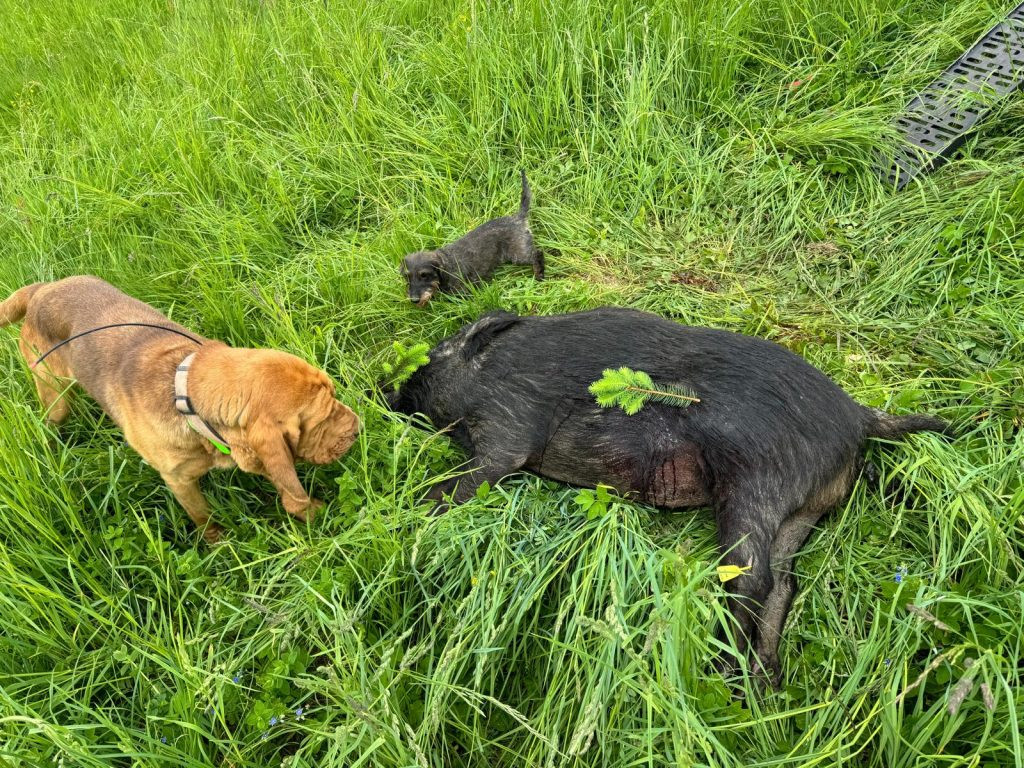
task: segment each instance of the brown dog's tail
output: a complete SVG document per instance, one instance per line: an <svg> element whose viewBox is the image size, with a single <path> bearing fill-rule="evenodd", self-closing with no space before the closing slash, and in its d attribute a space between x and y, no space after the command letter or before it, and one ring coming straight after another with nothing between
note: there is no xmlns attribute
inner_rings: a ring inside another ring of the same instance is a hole
<svg viewBox="0 0 1024 768"><path fill-rule="evenodd" d="M910 433L925 431L937 432L949 437L955 437L955 433L948 423L936 417L920 414L905 416L897 416L876 408L867 408L867 436L888 439L894 439Z"/></svg>
<svg viewBox="0 0 1024 768"><path fill-rule="evenodd" d="M30 300L43 283L35 283L21 288L13 293L8 299L0 303L0 328L19 321L24 317Z"/></svg>
<svg viewBox="0 0 1024 768"><path fill-rule="evenodd" d="M524 221L527 219L532 199L532 194L526 176L525 171L521 169L521 179L522 187L520 208L517 217Z"/></svg>

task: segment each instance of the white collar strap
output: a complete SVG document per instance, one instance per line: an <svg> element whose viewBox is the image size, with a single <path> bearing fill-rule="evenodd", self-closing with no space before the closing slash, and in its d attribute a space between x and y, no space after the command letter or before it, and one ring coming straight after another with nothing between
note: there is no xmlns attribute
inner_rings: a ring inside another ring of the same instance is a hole
<svg viewBox="0 0 1024 768"><path fill-rule="evenodd" d="M187 386L189 369L197 353L191 353L177 366L174 383L175 408L184 415L188 426L213 444L221 453L230 454L230 447L226 440L210 425L197 414L188 395Z"/></svg>

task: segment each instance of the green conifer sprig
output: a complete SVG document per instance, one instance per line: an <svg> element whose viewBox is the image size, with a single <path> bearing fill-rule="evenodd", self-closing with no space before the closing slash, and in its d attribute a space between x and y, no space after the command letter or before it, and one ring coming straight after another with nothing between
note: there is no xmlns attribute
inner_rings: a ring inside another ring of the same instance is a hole
<svg viewBox="0 0 1024 768"><path fill-rule="evenodd" d="M679 385L667 384L655 384L647 373L633 370L627 367L616 369L604 369L602 378L590 385L589 390L601 407L619 406L627 415L633 415L640 411L648 401L652 401L682 407L686 407L693 403L700 401L691 390Z"/></svg>
<svg viewBox="0 0 1024 768"><path fill-rule="evenodd" d="M431 347L425 343L419 343L407 348L396 340L392 345L392 350L394 358L394 362L383 362L382 367L383 374L382 378L383 386L391 386L396 390L419 368L429 363L429 357L427 353Z"/></svg>

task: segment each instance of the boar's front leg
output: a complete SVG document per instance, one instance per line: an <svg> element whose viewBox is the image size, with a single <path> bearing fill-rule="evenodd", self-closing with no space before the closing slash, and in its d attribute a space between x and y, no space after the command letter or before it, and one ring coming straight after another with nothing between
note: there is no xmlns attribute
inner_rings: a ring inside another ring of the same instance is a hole
<svg viewBox="0 0 1024 768"><path fill-rule="evenodd" d="M432 514L442 514L448 511L450 504L461 504L474 497L479 487L485 482L493 485L507 475L514 473L525 465L527 460L527 455L505 452L494 452L475 456L470 462L471 469L468 473L438 483L431 488L425 497L437 502Z"/></svg>

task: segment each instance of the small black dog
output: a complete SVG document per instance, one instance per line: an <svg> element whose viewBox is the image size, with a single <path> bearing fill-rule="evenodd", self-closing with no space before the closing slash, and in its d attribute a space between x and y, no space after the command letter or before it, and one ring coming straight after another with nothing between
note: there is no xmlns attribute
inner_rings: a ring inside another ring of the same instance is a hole
<svg viewBox="0 0 1024 768"><path fill-rule="evenodd" d="M668 508L713 506L723 564L739 566L744 574L727 582L730 610L738 626L737 654L753 645L759 666L778 684L778 643L796 586L792 568L794 556L821 516L849 493L858 472L863 441L871 436L892 439L913 431L948 431L943 421L926 415L896 416L857 404L829 378L801 358L775 343L721 330L687 327L649 313L610 308L559 316L521 317L506 313L488 314L431 350L430 361L389 398L390 408L407 414L424 413L438 427L451 426L451 437L472 454L470 474L438 484L427 494L441 505L448 493L456 504L472 498L478 486L522 469L579 486L606 484L645 503ZM675 384L693 391L700 400L684 408L651 402L635 415L599 407L587 389L608 368L627 366L648 373L656 383Z"/></svg>
<svg viewBox="0 0 1024 768"><path fill-rule="evenodd" d="M501 263L532 264L535 279L541 280L544 276L544 262L542 254L534 248L533 237L528 225L528 217L531 195L525 172L521 172L522 188L520 209L517 214L488 221L452 243L433 251L414 252L404 258L401 270L408 283L408 298L419 306L424 306L437 292L455 292L467 284L480 282L490 277Z"/></svg>

